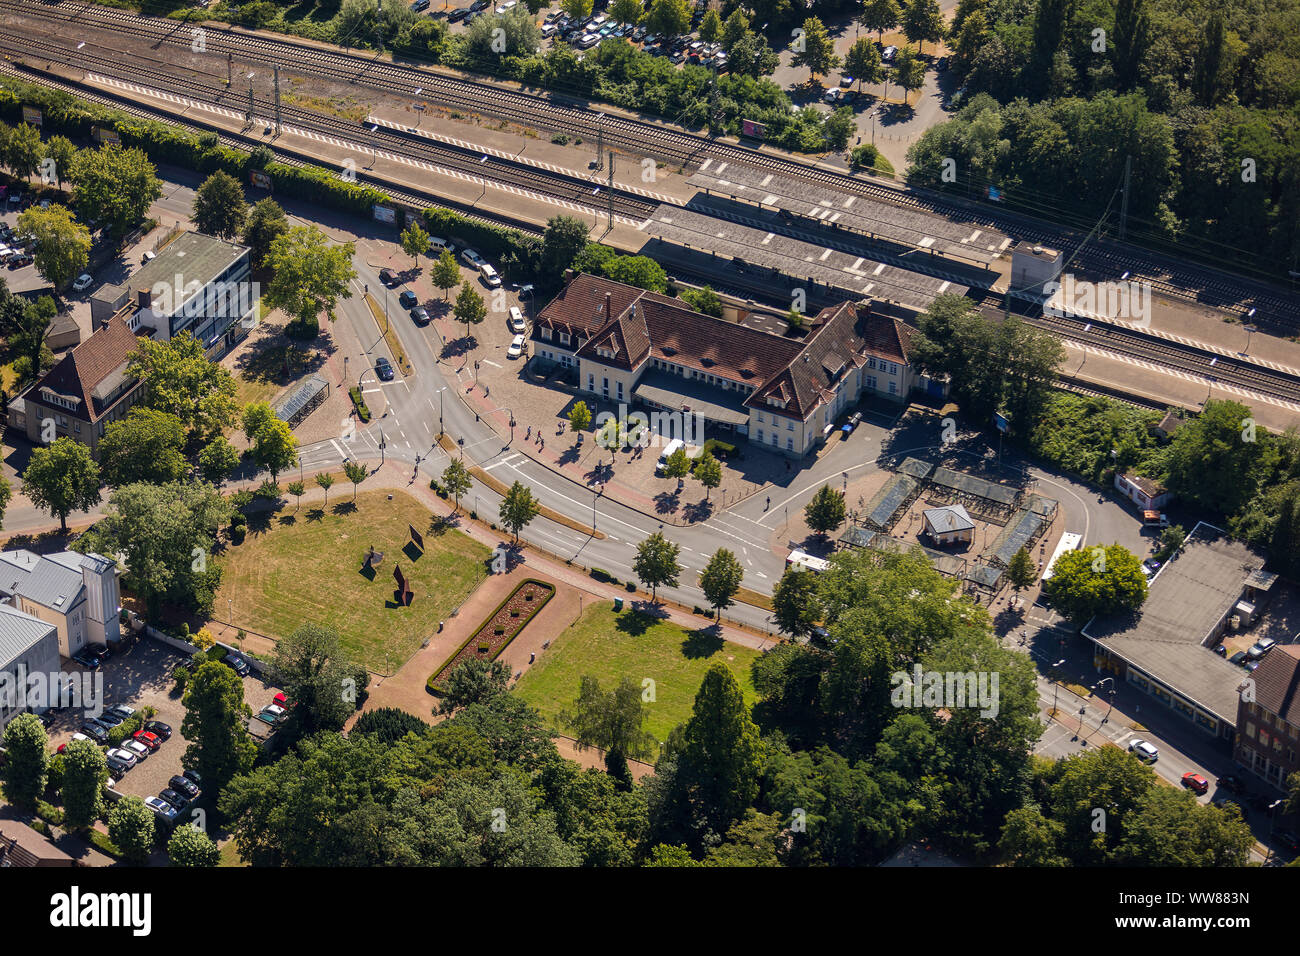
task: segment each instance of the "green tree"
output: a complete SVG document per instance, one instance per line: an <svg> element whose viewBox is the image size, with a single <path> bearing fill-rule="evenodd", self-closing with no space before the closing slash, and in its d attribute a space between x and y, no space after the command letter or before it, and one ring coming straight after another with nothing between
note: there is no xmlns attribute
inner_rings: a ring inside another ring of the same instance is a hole
<svg viewBox="0 0 1300 956"><path fill-rule="evenodd" d="M162 188L154 167L143 151L137 148L124 149L117 146L104 146L98 149L83 149L76 154L70 177L74 185L74 203L82 220L97 219L110 236L119 238L144 219L152 203L162 196Z"/></svg>
<svg viewBox="0 0 1300 956"><path fill-rule="evenodd" d="M267 198L254 204L247 217L243 232L243 242L251 248L251 256L253 263L260 266L264 261L276 239L288 231L289 226L287 217L282 208L274 200Z"/></svg>
<svg viewBox="0 0 1300 956"><path fill-rule="evenodd" d="M18 356L14 361L13 367L19 378L20 383L36 379L53 364L53 356L45 342L49 326L59 311L51 296L42 296L35 302L26 302L18 297L10 296L5 300L3 323L9 346Z"/></svg>
<svg viewBox="0 0 1300 956"><path fill-rule="evenodd" d="M289 483L286 490L291 495L295 497L296 501L295 511L299 510L301 498L306 493L306 487L304 481L296 480Z"/></svg>
<svg viewBox="0 0 1300 956"><path fill-rule="evenodd" d="M542 239L541 266L543 276L556 277L562 276L565 270L571 267L579 253L586 247L589 237L589 228L583 220L572 216L556 216L548 220ZM636 0L626 1L639 9Z"/></svg>
<svg viewBox="0 0 1300 956"><path fill-rule="evenodd" d="M732 825L719 845L711 848L705 858L705 865L713 867L780 867L779 849L784 843L783 833L785 822L781 814L761 814L751 808L745 812L744 818Z"/></svg>
<svg viewBox="0 0 1300 956"><path fill-rule="evenodd" d="M841 59L835 54L833 40L821 20L815 17L810 17L804 21L792 47L795 51L790 64L795 67L808 67L811 77L827 75L839 65Z"/></svg>
<svg viewBox="0 0 1300 956"><path fill-rule="evenodd" d="M864 0L863 8L858 17L858 21L864 29L877 31L879 41L883 44L883 32L897 27L902 17L902 11L897 0Z"/></svg>
<svg viewBox="0 0 1300 956"><path fill-rule="evenodd" d="M691 19L690 7L685 0L654 0L644 20L650 31L660 36L673 37L683 35L689 31Z"/></svg>
<svg viewBox="0 0 1300 956"><path fill-rule="evenodd" d="M494 697L507 691L511 673L510 666L503 660L488 661L473 656L462 661L452 668L443 682L442 700L435 712L448 715L464 707L486 703Z"/></svg>
<svg viewBox="0 0 1300 956"><path fill-rule="evenodd" d="M349 461L344 463L343 468L345 477L354 485L354 502L356 499L358 485L369 477L369 470L365 464L355 461Z"/></svg>
<svg viewBox="0 0 1300 956"><path fill-rule="evenodd" d="M907 96L923 87L924 83L925 64L908 46L896 55L894 65L895 83L905 90L905 104L907 101Z"/></svg>
<svg viewBox="0 0 1300 956"><path fill-rule="evenodd" d="M687 302L693 310L708 315L721 318L723 313L723 304L721 298L710 286L707 285L699 289L683 289L680 294L680 298Z"/></svg>
<svg viewBox="0 0 1300 956"><path fill-rule="evenodd" d="M37 508L48 512L59 519L62 532L67 533L67 517L74 510L87 511L101 501L99 467L91 457L87 447L71 438L65 436L57 439L49 446L33 449L27 469L22 473L22 491Z"/></svg>
<svg viewBox="0 0 1300 956"><path fill-rule="evenodd" d="M593 0L561 0L560 8L574 20L582 20L591 15L593 7Z"/></svg>
<svg viewBox="0 0 1300 956"><path fill-rule="evenodd" d="M743 567L732 552L724 548L718 548L700 574L699 585L710 607L714 608L720 623L722 611L731 606L743 580Z"/></svg>
<svg viewBox="0 0 1300 956"><path fill-rule="evenodd" d="M116 487L108 499L105 516L76 542L76 550L125 555L126 582L153 615L164 602L210 612L213 597L220 582L220 566L210 559L217 529L229 520L232 505L211 485L198 482L176 482L160 485L137 483Z"/></svg>
<svg viewBox="0 0 1300 956"><path fill-rule="evenodd" d="M667 274L659 263L647 256L613 256L604 265L605 276L615 281L645 289L649 291L663 293L667 288ZM673 0L659 0L659 2L673 2Z"/></svg>
<svg viewBox="0 0 1300 956"><path fill-rule="evenodd" d="M640 0L614 0L609 7L609 15L615 22L624 24L635 25L642 19L643 11Z"/></svg>
<svg viewBox="0 0 1300 956"><path fill-rule="evenodd" d="M428 252L431 245L429 234L421 228L419 224L413 221L400 235L400 243L402 248L407 254L412 256L413 262L413 268L418 266L418 257Z"/></svg>
<svg viewBox="0 0 1300 956"><path fill-rule="evenodd" d="M444 300L448 298L449 290L454 287L461 281L459 268L453 254L444 246L431 271L431 280L435 286L444 291Z"/></svg>
<svg viewBox="0 0 1300 956"><path fill-rule="evenodd" d="M122 853L123 859L130 863L141 864L147 860L154 845L156 821L154 812L146 806L140 797L132 795L119 800L109 810L107 816L109 837Z"/></svg>
<svg viewBox="0 0 1300 956"><path fill-rule="evenodd" d="M697 31L700 39L704 42L709 43L718 41L722 35L723 29L723 23L716 9L709 9L704 16Z"/></svg>
<svg viewBox="0 0 1300 956"><path fill-rule="evenodd" d="M18 714L4 729L2 740L6 755L5 765L0 768L0 780L3 780L5 796L11 802L23 808L33 808L44 792L47 784L50 759L48 735L40 721L34 714Z"/></svg>
<svg viewBox="0 0 1300 956"><path fill-rule="evenodd" d="M1200 804L1190 792L1155 785L1149 789L1125 820L1123 840L1117 849L1117 861L1130 866L1161 867L1242 867L1248 864L1250 851L1256 842L1253 834L1236 809Z"/></svg>
<svg viewBox="0 0 1300 956"><path fill-rule="evenodd" d="M1017 595L1024 589L1032 586L1038 578L1037 569L1029 553L1025 547L1021 547L1012 557L1007 566L1007 578Z"/></svg>
<svg viewBox="0 0 1300 956"><path fill-rule="evenodd" d="M1060 845L1063 829L1059 822L1047 819L1037 807L1026 806L1014 810L1007 815L998 849L1006 860L1017 866L1040 867L1060 867L1069 865L1070 860L1060 853Z"/></svg>
<svg viewBox="0 0 1300 956"><path fill-rule="evenodd" d="M857 82L858 90L861 91L863 83L873 84L878 83L884 78L885 71L878 48L868 38L858 38L846 54L844 69Z"/></svg>
<svg viewBox="0 0 1300 956"><path fill-rule="evenodd" d="M86 269L92 242L89 230L73 218L71 211L62 205L54 204L45 209L35 205L21 213L17 221L18 232L32 235L36 241L34 256L37 271L56 288L61 288Z"/></svg>
<svg viewBox="0 0 1300 956"><path fill-rule="evenodd" d="M936 43L944 38L946 31L945 21L937 0L909 0L902 14L902 30L907 39L918 44L919 52L923 51L924 42L928 40Z"/></svg>
<svg viewBox="0 0 1300 956"><path fill-rule="evenodd" d="M648 709L642 698L642 688L629 676L623 676L616 688L609 691L602 690L598 678L584 674L580 680L579 692L572 710L564 709L559 716L560 722L574 734L578 749L593 747L606 751L606 757L642 759L650 756L656 743L655 736L643 728Z"/></svg>
<svg viewBox="0 0 1300 956"><path fill-rule="evenodd" d="M848 106L835 108L830 115L825 118L823 125L823 134L828 148L838 151L846 148L850 140L857 133L856 120L852 107Z"/></svg>
<svg viewBox="0 0 1300 956"><path fill-rule="evenodd" d="M643 585L652 588L652 601L657 598L657 587L662 585L676 587L681 569L678 561L680 546L666 539L661 532L656 531L642 540L638 546L632 568Z"/></svg>
<svg viewBox="0 0 1300 956"><path fill-rule="evenodd" d="M752 720L736 679L724 664L716 661L708 670L696 695L691 718L686 722L677 763L675 783L691 806L694 818L701 820L709 831L722 835L752 805L758 793L763 757L763 751L758 729Z"/></svg>
<svg viewBox="0 0 1300 956"><path fill-rule="evenodd" d="M252 713L245 702L243 679L222 662L210 661L201 665L193 674L182 699L186 710L180 732L189 743L182 758L183 766L199 771L208 793L219 793L235 775L249 772L258 751L244 727L244 720Z"/></svg>
<svg viewBox="0 0 1300 956"><path fill-rule="evenodd" d="M584 401L579 400L572 407L567 415L572 433L581 432L590 426L592 419L592 413Z"/></svg>
<svg viewBox="0 0 1300 956"><path fill-rule="evenodd" d="M736 44L745 37L754 35L750 29L751 22L743 10L737 7L727 17L723 25L722 42L725 50L729 53Z"/></svg>
<svg viewBox="0 0 1300 956"><path fill-rule="evenodd" d="M827 485L823 485L805 507L805 520L811 530L824 537L842 525L847 514L844 496Z"/></svg>
<svg viewBox="0 0 1300 956"><path fill-rule="evenodd" d="M180 480L185 474L187 464L184 454L186 438L183 426L176 416L145 407L132 408L125 418L109 423L100 442L100 465L103 481L115 487L139 481L157 484Z"/></svg>
<svg viewBox="0 0 1300 956"><path fill-rule="evenodd" d="M316 484L321 487L324 493L324 506L328 507L328 491L335 481L334 477L328 473L317 473L314 477Z"/></svg>
<svg viewBox="0 0 1300 956"><path fill-rule="evenodd" d="M346 657L337 633L332 628L309 623L300 626L289 636L277 642L272 655L272 665L284 692L296 704L290 712L292 721L303 734L340 730L348 717L356 710L359 692L355 679L356 665Z"/></svg>
<svg viewBox="0 0 1300 956"><path fill-rule="evenodd" d="M272 241L265 261L273 276L263 296L268 306L282 309L311 334L319 328L319 316L323 313L332 321L338 300L349 296L349 283L357 276L351 262L355 254L355 243L332 244L318 227L292 227Z"/></svg>
<svg viewBox="0 0 1300 956"><path fill-rule="evenodd" d="M220 850L212 840L200 829L189 825L176 828L168 842L168 855L172 866L183 867L217 867L220 861Z"/></svg>
<svg viewBox="0 0 1300 956"><path fill-rule="evenodd" d="M198 456L199 470L204 480L219 486L224 483L238 466L240 459L238 452L225 437L220 435L204 445Z"/></svg>
<svg viewBox="0 0 1300 956"><path fill-rule="evenodd" d="M53 162L53 176L58 187L62 188L64 182L69 179L76 154L78 150L71 140L61 135L50 136L45 145L45 157Z"/></svg>
<svg viewBox="0 0 1300 956"><path fill-rule="evenodd" d="M456 319L465 324L467 339L470 334L470 326L482 323L486 316L487 312L483 297L466 281L462 285L453 310Z"/></svg>
<svg viewBox="0 0 1300 956"><path fill-rule="evenodd" d="M809 636L822 618L822 613L818 596L818 583L814 572L787 567L773 592L774 618L780 631L792 639Z"/></svg>
<svg viewBox="0 0 1300 956"><path fill-rule="evenodd" d="M27 182L39 169L44 153L39 130L35 127L22 123L11 131L5 146L4 157L5 163L20 182Z"/></svg>
<svg viewBox="0 0 1300 956"><path fill-rule="evenodd" d="M1185 422L1175 433L1169 447L1167 487L1185 500L1229 516L1237 514L1254 495L1264 477L1271 471L1277 456L1276 444L1268 433L1257 427L1251 410L1239 402L1227 400L1211 400L1205 404L1201 414Z"/></svg>
<svg viewBox="0 0 1300 956"><path fill-rule="evenodd" d="M245 434L251 443L250 453L255 463L261 468L271 472L273 482L277 481L279 474L296 464L298 459L297 440L288 424L274 414L267 403L251 403L242 414Z"/></svg>
<svg viewBox="0 0 1300 956"><path fill-rule="evenodd" d="M664 477L680 480L690 473L691 462L684 447L680 447L669 456L664 467Z"/></svg>
<svg viewBox="0 0 1300 956"><path fill-rule="evenodd" d="M503 527L510 532L517 544L521 532L540 511L540 505L535 499L530 489L519 481L515 481L502 499L499 509L499 519Z"/></svg>
<svg viewBox="0 0 1300 956"><path fill-rule="evenodd" d="M1147 597L1147 583L1138 558L1120 544L1084 548L1064 553L1057 558L1051 579L1044 585L1043 591L1057 610L1072 621L1083 625L1094 616L1115 614L1138 609Z"/></svg>
<svg viewBox="0 0 1300 956"><path fill-rule="evenodd" d="M235 423L237 412L235 380L228 369L208 359L201 344L187 331L165 342L156 342L148 338L139 339L140 350L131 356L128 372L143 380L143 402L147 407L176 416L188 432L200 441L212 441Z"/></svg>
<svg viewBox="0 0 1300 956"><path fill-rule="evenodd" d="M461 460L453 457L443 472L441 478L443 486L447 492L453 496L456 511L459 511L459 498L468 493L472 486L472 482L470 474Z"/></svg>
<svg viewBox="0 0 1300 956"><path fill-rule="evenodd" d="M762 36L747 32L728 48L728 70L735 76L746 76L756 79L773 74L779 64L779 58Z"/></svg>
<svg viewBox="0 0 1300 956"><path fill-rule="evenodd" d="M694 475L706 489L706 500L710 491L721 484L722 476L722 470L721 463L706 449L695 464Z"/></svg>
<svg viewBox="0 0 1300 956"><path fill-rule="evenodd" d="M196 190L193 204L192 219L196 227L200 232L229 241L242 234L248 226L249 208L240 182L224 171L218 170L209 176Z"/></svg>
<svg viewBox="0 0 1300 956"><path fill-rule="evenodd" d="M61 792L64 811L64 824L67 829L75 831L89 828L100 814L103 805L102 786L109 776L103 751L90 740L73 740L67 744L62 755L64 763L63 783Z"/></svg>

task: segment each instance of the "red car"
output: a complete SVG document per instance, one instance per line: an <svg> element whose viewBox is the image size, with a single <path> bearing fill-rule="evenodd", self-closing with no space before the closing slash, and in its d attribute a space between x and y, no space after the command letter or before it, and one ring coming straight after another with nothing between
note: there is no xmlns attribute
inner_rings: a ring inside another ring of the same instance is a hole
<svg viewBox="0 0 1300 956"><path fill-rule="evenodd" d="M287 710L292 706L293 706L284 692L278 692L274 697L272 703Z"/></svg>
<svg viewBox="0 0 1300 956"><path fill-rule="evenodd" d="M1189 772L1182 776L1182 784L1199 795L1205 794L1208 790L1209 784L1205 777L1197 773Z"/></svg>
<svg viewBox="0 0 1300 956"><path fill-rule="evenodd" d="M140 730L133 734L133 739L147 746L151 751L156 750L161 746L162 740L156 735L148 731Z"/></svg>

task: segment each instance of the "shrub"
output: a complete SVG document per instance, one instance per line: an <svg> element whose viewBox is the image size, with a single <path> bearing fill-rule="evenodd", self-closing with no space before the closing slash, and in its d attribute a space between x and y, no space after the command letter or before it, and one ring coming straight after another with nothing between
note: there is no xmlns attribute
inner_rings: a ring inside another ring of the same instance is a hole
<svg viewBox="0 0 1300 956"><path fill-rule="evenodd" d="M349 389L349 393L360 420L364 423L370 422L371 414L366 404L358 387L353 386Z"/></svg>

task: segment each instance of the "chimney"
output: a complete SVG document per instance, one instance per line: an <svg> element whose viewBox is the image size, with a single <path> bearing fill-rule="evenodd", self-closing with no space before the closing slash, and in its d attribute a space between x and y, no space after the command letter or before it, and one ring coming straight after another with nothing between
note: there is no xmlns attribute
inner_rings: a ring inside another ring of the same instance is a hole
<svg viewBox="0 0 1300 956"><path fill-rule="evenodd" d="M607 319L612 317L612 293L606 291L605 298L605 315Z"/></svg>
<svg viewBox="0 0 1300 956"><path fill-rule="evenodd" d="M137 304L139 309L146 310L151 308L152 298L150 289L140 289L137 293Z"/></svg>
<svg viewBox="0 0 1300 956"><path fill-rule="evenodd" d="M564 283L566 287L569 284L577 274L575 270L571 268L567 268L564 272Z"/></svg>

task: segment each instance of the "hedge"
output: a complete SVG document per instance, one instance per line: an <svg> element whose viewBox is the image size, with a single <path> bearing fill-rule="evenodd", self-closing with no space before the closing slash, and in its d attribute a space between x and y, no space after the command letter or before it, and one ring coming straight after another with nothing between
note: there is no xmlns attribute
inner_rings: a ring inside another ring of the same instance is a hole
<svg viewBox="0 0 1300 956"><path fill-rule="evenodd" d="M358 387L354 386L349 389L349 394L359 417L362 422L365 423L370 422L371 414L366 404Z"/></svg>

